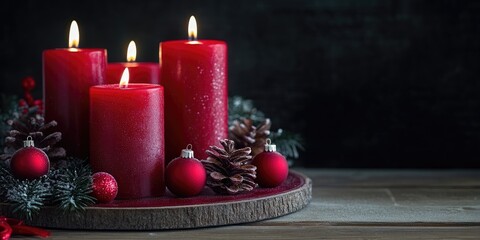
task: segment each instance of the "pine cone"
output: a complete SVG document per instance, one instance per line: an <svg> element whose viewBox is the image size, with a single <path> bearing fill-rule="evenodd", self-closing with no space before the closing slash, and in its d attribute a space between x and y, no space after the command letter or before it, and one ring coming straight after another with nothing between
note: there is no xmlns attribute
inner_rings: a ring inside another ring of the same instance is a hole
<svg viewBox="0 0 480 240"><path fill-rule="evenodd" d="M236 144L231 140L226 139L220 141L223 148L212 146L205 152L210 156L205 160L201 160L207 172L207 186L217 193L222 194L230 194L230 195L253 190L256 186L254 180L256 177L256 167L250 164L253 156L249 155L252 150L248 147L236 150L234 146Z"/></svg>
<svg viewBox="0 0 480 240"><path fill-rule="evenodd" d="M235 147L239 148L250 147L252 151L252 156L255 156L259 153L263 152L267 137L270 135L271 120L267 118L261 123L257 126L253 126L253 120L248 118L244 118L242 119L233 121L233 125L229 127L229 138L235 141Z"/></svg>
<svg viewBox="0 0 480 240"><path fill-rule="evenodd" d="M50 160L58 159L66 156L66 152L64 148L54 146L61 140L62 134L59 132L55 132L51 133L53 128L58 125L56 121L52 121L46 124L44 118L40 115L36 113L36 110L29 109L28 112L22 113L17 119L9 120L6 123L12 127L5 139L5 143L4 154L0 155L0 160L9 160L11 157L18 149L23 148L23 141L27 139L28 136L32 136L34 142L36 147L44 151L48 156Z"/></svg>

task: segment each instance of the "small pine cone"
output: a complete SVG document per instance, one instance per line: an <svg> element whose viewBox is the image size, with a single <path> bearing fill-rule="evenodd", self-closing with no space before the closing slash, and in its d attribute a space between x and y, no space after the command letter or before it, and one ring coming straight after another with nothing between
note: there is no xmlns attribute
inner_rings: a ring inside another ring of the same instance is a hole
<svg viewBox="0 0 480 240"><path fill-rule="evenodd" d="M52 121L45 124L44 118L40 115L33 112L27 112L12 120L8 120L6 123L12 127L5 139L5 143L4 154L0 155L0 160L4 161L9 160L18 149L23 148L23 141L27 139L28 136L31 136L36 147L44 151L51 160L55 160L66 156L66 152L64 148L54 146L62 139L62 134L59 132L53 132L52 129L57 126L57 121Z"/></svg>
<svg viewBox="0 0 480 240"><path fill-rule="evenodd" d="M222 194L227 194L231 195L252 190L257 186L254 180L256 177L256 167L250 164L251 162L252 156L250 155L251 149L248 147L240 149L235 149L235 143L231 140L226 139L220 141L223 148L212 146L206 152L209 157L205 160L201 160L207 172L207 186L217 193Z"/></svg>
<svg viewBox="0 0 480 240"><path fill-rule="evenodd" d="M238 148L250 147L252 151L252 156L255 156L259 153L263 152L266 140L270 134L271 121L267 118L261 123L257 126L253 126L253 120L248 118L244 118L240 120L235 120L229 128L229 138L235 142L235 146Z"/></svg>

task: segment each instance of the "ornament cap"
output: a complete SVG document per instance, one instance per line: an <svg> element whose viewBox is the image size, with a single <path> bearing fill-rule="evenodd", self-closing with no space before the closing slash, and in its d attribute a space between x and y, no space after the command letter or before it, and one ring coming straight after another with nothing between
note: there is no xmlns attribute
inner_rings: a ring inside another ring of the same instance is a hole
<svg viewBox="0 0 480 240"><path fill-rule="evenodd" d="M190 144L188 144L185 150L184 148L181 153L181 158L194 158L194 151L192 149L192 145Z"/></svg>
<svg viewBox="0 0 480 240"><path fill-rule="evenodd" d="M271 139L269 138L266 139L265 150L267 152L276 152L276 145L271 143Z"/></svg>
<svg viewBox="0 0 480 240"><path fill-rule="evenodd" d="M24 145L24 147L34 147L34 142L32 137L30 135L29 137L28 135L27 140L23 141Z"/></svg>

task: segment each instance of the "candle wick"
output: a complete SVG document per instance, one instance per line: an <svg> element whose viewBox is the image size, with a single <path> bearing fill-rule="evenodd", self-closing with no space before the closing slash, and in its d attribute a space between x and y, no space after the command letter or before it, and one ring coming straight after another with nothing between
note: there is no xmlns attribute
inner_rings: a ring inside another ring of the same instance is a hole
<svg viewBox="0 0 480 240"><path fill-rule="evenodd" d="M191 35L189 37L189 41L197 41L197 37L195 37Z"/></svg>

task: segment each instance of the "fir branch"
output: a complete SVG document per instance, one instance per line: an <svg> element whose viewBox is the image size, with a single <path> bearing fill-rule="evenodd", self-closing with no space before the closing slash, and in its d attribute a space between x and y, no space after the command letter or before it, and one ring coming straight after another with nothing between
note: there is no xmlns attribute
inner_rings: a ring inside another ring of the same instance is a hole
<svg viewBox="0 0 480 240"><path fill-rule="evenodd" d="M0 150L3 151L4 143L3 139L4 139L11 127L10 126L7 122L9 119L13 119L18 117L19 113L18 112L18 97L14 95L12 95L0 94Z"/></svg>
<svg viewBox="0 0 480 240"><path fill-rule="evenodd" d="M11 188L14 184L15 182L13 177L5 163L6 162L1 162L0 165L0 196L1 202L6 202L6 196L7 190Z"/></svg>
<svg viewBox="0 0 480 240"><path fill-rule="evenodd" d="M44 176L35 180L28 180L20 181L13 176L5 163L0 163L0 191L1 201L3 202L12 204L12 212L31 220L33 216L38 213L51 193L48 181L48 177Z"/></svg>
<svg viewBox="0 0 480 240"><path fill-rule="evenodd" d="M251 100L245 99L239 96L236 96L229 98L228 102L229 118L229 126L233 124L234 121L239 119L246 118L254 120L254 125L257 125L265 120L265 116L263 112L256 109L253 105L253 101Z"/></svg>
<svg viewBox="0 0 480 240"><path fill-rule="evenodd" d="M39 212L42 206L44 206L45 201L51 193L48 182L48 177L44 176L40 178L33 180L24 180L22 181L12 178L12 184L8 189L6 195L6 200L11 203L13 208L12 212L20 215L30 220L35 215Z"/></svg>
<svg viewBox="0 0 480 240"><path fill-rule="evenodd" d="M58 205L59 209L64 212L81 211L91 204L95 203L95 198L89 195L92 191L92 171L86 161L71 158L67 160L67 166L59 170L57 175L52 179L56 182L53 185L53 202Z"/></svg>
<svg viewBox="0 0 480 240"><path fill-rule="evenodd" d="M303 143L303 139L300 135L287 132L280 129L276 130L278 131L273 131L270 135L271 141L277 145L277 151L281 153L286 157L289 162L289 164L293 164L293 159L299 159L299 150L304 151Z"/></svg>

